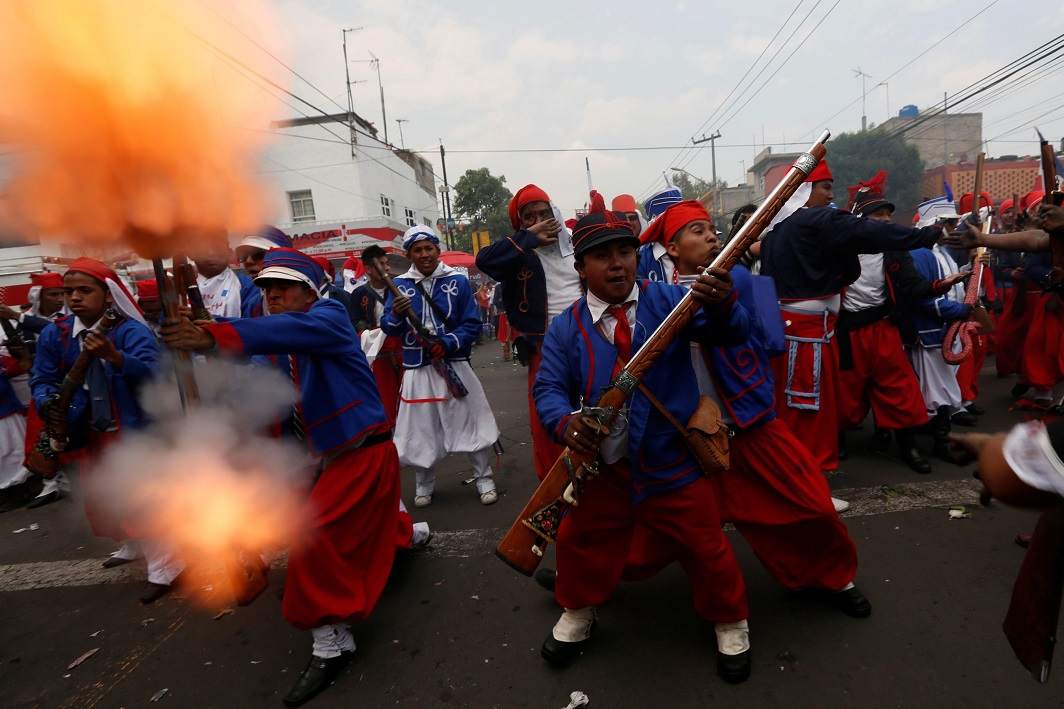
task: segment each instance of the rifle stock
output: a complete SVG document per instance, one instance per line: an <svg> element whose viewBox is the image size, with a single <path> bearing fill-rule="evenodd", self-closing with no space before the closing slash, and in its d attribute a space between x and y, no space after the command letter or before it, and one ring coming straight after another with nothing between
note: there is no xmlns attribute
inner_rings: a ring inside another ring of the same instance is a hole
<svg viewBox="0 0 1064 709"><path fill-rule="evenodd" d="M48 479L53 478L60 468L59 454L66 449L68 442L67 422L65 414L60 425L53 427L48 424L48 417L45 415L45 426L26 458L25 467L33 473ZM79 353L73 364L62 380L58 391L47 406L66 413L74 396L84 383L89 366L95 357L83 348ZM90 330L105 337L118 321L118 315L109 307Z"/></svg>
<svg viewBox="0 0 1064 709"><path fill-rule="evenodd" d="M567 504L564 495L571 482L576 487L580 480L597 473L597 456L586 456L567 447L555 462L496 549L496 556L516 570L529 576L535 571L549 543L554 540ZM600 426L609 426L640 380L670 344L689 323L698 305L692 294L688 292L633 356L590 412ZM770 223L786 202L826 153L826 142L831 134L825 130L815 143L796 160L787 174L705 270L716 268L731 269Z"/></svg>

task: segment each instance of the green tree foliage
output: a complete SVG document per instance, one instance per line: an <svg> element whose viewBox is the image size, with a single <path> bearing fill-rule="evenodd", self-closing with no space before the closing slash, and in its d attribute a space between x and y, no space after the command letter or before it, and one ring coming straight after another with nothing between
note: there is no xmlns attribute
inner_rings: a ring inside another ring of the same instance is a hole
<svg viewBox="0 0 1064 709"><path fill-rule="evenodd" d="M834 177L835 202L841 208L846 208L848 199L847 186L856 185L858 181L870 179L880 168L888 172L886 196L896 205L895 217L899 222L908 223L917 206L922 200L923 163L916 148L899 137L890 137L881 130L874 129L863 132L842 134L829 141L827 159Z"/></svg>
<svg viewBox="0 0 1064 709"><path fill-rule="evenodd" d="M471 232L485 229L489 231L493 241L512 232L507 210L512 194L506 186L506 177L492 175L487 167L467 170L454 185L455 197L453 207L455 220L462 222L461 228L456 230L454 248L471 251Z"/></svg>

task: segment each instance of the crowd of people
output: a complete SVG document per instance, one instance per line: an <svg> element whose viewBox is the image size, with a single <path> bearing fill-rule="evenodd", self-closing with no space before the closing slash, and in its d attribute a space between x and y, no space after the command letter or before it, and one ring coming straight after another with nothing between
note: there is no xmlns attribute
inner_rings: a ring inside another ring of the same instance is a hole
<svg viewBox="0 0 1064 709"><path fill-rule="evenodd" d="M999 376L1016 376L1017 404L1042 412L1053 405L1053 388L1064 376L1064 316L1043 231L1064 229L1064 220L1035 193L994 205L983 195L933 201L910 226L898 222L882 176L856 186L846 204L836 201L830 167L822 160L741 262L730 270L710 266L726 242L703 203L666 188L639 207L628 194L606 201L593 191L589 213L567 222L544 190L531 183L516 192L508 207L513 230L478 252L477 268L492 279L475 290L466 275L440 261L440 238L429 226L412 226L401 239L409 270L393 278L384 249L371 246L336 274L330 262L302 253L278 228L264 227L231 250L224 240L192 257L207 317L164 318L156 280L127 281L103 261L78 257L63 271L35 274L28 307L0 309L7 334L0 378L0 504L4 510L55 503L123 431L152 425L136 395L158 373L164 348L274 367L293 383L295 404L276 430L317 459L306 500L312 534L289 557L282 609L286 620L312 635L312 656L284 703L297 707L326 688L350 660L356 646L349 626L369 616L383 591L397 550L424 546L432 537L426 524L414 523L400 496L400 468L412 469L415 509L433 504L436 465L452 452L468 454L480 504L499 501L492 463L500 428L470 360L473 343L494 330L526 368L534 470L543 480L567 448L597 457L600 465L556 530L556 569L540 568L535 579L553 593L562 613L542 644L542 656L553 665L567 665L587 649L600 607L622 580L646 579L676 560L688 575L695 612L716 627L718 674L728 682L743 682L751 673L749 613L743 574L721 525L731 521L772 576L788 590L814 589L846 615L865 619L873 606L855 584L858 554L827 482L846 458L846 436L873 414L872 446L922 475L933 471L922 449L953 465L996 454L995 491L1064 490L1064 470L1039 423L1010 438L950 438L953 426L973 426L979 415L979 372L993 349ZM90 494L83 501L93 532L121 545L103 564L109 568L145 557L149 579L141 601L152 604L179 584L184 567L180 552L158 540L130 538L121 521L102 513ZM699 310L652 366L608 428L589 410L688 292ZM27 456L60 429L69 438L58 475L45 478L26 469ZM91 355L81 383L64 408L59 394L83 352ZM970 344L946 336L953 322L978 323ZM976 232L974 224L987 220L1014 238L1007 243ZM688 444L692 425L708 433L712 456ZM757 207L736 210L728 238L738 233ZM978 257L971 249L987 245L1006 249ZM965 288L973 271L983 280Z"/></svg>

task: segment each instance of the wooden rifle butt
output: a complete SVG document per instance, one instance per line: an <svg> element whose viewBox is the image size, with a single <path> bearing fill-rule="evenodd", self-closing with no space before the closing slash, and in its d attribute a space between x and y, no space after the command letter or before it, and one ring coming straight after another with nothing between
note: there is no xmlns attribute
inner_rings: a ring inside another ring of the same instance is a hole
<svg viewBox="0 0 1064 709"><path fill-rule="evenodd" d="M550 514L545 517L543 513L552 506L565 504L560 499L570 483L569 469L580 470L585 461L567 447L539 485L534 493L496 548L496 556L512 568L525 575L531 576L539 565L548 545L556 537L560 520L560 509L556 510L559 514ZM534 518L550 527L541 534L530 525Z"/></svg>

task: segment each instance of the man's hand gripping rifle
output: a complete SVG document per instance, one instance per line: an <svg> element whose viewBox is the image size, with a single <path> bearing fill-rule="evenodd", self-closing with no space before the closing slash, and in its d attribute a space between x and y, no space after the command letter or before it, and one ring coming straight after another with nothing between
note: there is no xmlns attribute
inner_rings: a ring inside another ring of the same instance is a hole
<svg viewBox="0 0 1064 709"><path fill-rule="evenodd" d="M598 444L609 429L644 375L673 341L686 328L699 304L689 291L634 355L593 408L583 408L577 418L586 426L593 427L595 440L586 445L580 442L588 429L576 430L575 441L563 451L496 549L496 555L513 568L530 576L539 564L547 545L555 539L566 507L579 497L581 482L598 473ZM809 150L797 158L786 176L706 269L731 269L760 235L826 153L825 143L830 135L826 130Z"/></svg>

